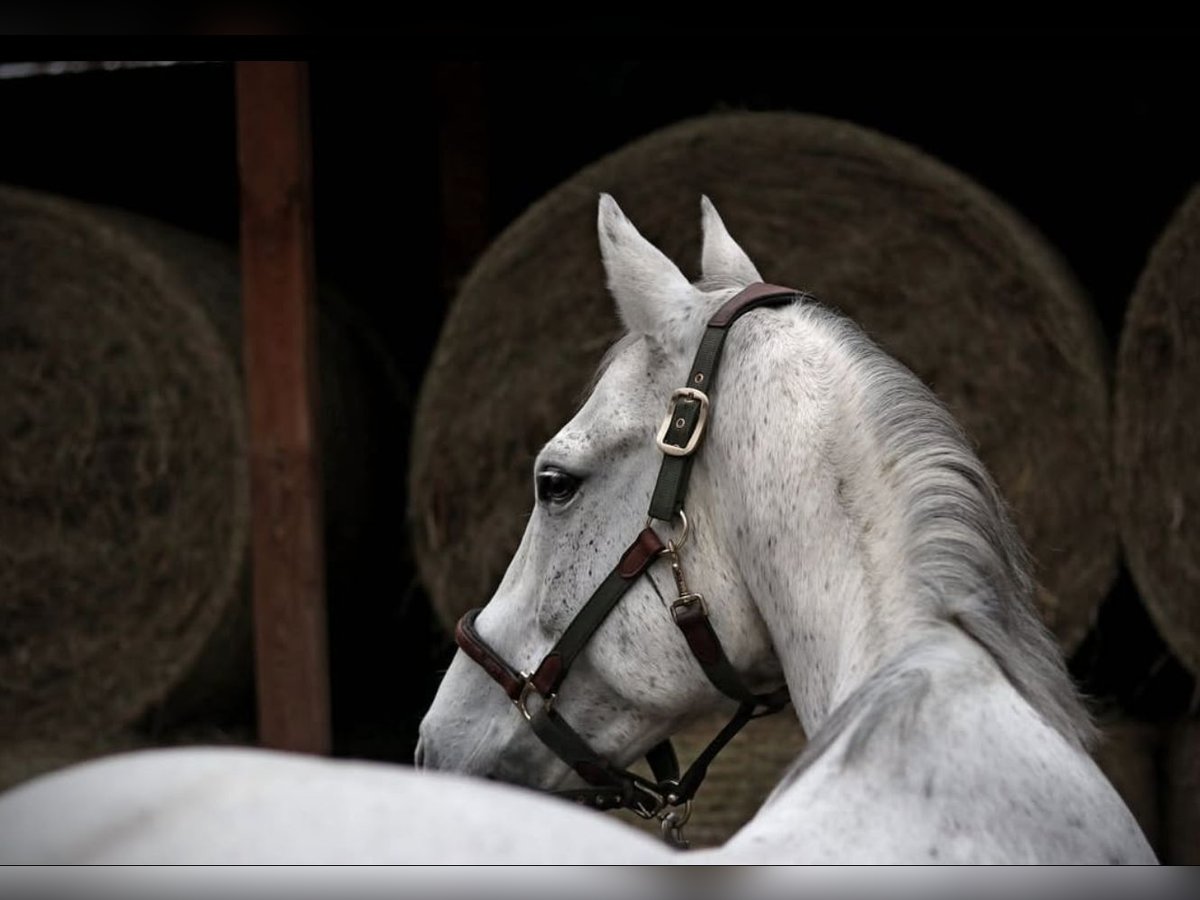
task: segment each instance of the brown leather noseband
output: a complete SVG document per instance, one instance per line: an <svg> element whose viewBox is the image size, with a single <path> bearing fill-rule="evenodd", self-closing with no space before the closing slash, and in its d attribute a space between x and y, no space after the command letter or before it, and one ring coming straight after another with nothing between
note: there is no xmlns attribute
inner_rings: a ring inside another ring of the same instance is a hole
<svg viewBox="0 0 1200 900"><path fill-rule="evenodd" d="M779 710L789 702L786 687L760 695L747 688L728 659L709 618L703 596L688 590L682 571L679 552L687 536L688 524L683 505L694 459L704 437L720 355L729 327L743 314L761 306L776 306L813 299L806 293L762 283L749 286L723 305L709 320L684 388L676 389L655 442L664 454L645 526L533 672L517 672L481 638L474 625L479 609L468 611L456 625L456 644L500 685L543 742L592 787L556 793L600 809L627 808L645 818L661 818L667 839L684 847L679 831L690 809L690 803L715 756L750 719ZM737 712L681 777L677 758L669 739L657 745L646 755L655 781L616 767L596 752L555 710L556 695L574 660L619 601L656 560L669 558L678 593L670 608L673 619L708 679L716 688L739 703ZM683 523L679 540L665 543L649 525L652 520ZM529 701L535 692L541 700L532 710Z"/></svg>

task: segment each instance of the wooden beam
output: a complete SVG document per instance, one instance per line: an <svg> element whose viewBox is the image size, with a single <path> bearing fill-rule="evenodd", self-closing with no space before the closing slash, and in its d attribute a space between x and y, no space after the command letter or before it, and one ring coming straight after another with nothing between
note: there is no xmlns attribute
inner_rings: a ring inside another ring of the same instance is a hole
<svg viewBox="0 0 1200 900"><path fill-rule="evenodd" d="M310 143L307 64L296 62L240 62L236 64L238 151L240 180L245 382L248 400L253 528L252 557L259 742L273 748L327 754L331 748L319 443L316 425L317 383Z"/></svg>

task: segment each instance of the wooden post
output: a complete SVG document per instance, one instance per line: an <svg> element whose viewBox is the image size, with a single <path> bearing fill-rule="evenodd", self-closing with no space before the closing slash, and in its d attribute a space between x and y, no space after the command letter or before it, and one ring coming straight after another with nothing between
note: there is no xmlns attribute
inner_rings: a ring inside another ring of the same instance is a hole
<svg viewBox="0 0 1200 900"><path fill-rule="evenodd" d="M312 242L311 164L307 64L298 62L240 62L236 64L238 151L241 192L241 236L245 377L248 398L253 532L252 557L259 742L267 747L326 754L331 747L319 447L315 416L317 401L314 268Z"/></svg>

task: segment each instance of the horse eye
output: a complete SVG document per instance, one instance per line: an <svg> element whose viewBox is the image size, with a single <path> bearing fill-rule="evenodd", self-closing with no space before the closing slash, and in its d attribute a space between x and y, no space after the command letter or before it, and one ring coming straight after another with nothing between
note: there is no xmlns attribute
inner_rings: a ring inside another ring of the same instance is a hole
<svg viewBox="0 0 1200 900"><path fill-rule="evenodd" d="M560 469L552 467L548 467L538 472L536 476L536 490L539 501L550 504L561 505L569 501L575 494L581 482L580 479Z"/></svg>

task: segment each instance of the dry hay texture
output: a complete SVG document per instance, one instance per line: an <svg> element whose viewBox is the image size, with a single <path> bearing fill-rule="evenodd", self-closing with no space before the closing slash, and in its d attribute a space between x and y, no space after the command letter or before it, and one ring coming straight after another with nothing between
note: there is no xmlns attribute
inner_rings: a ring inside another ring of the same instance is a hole
<svg viewBox="0 0 1200 900"><path fill-rule="evenodd" d="M1176 865L1200 865L1200 719L1186 718L1175 723L1171 729L1165 763L1165 776L1162 791L1164 806L1164 826L1166 833L1164 860Z"/></svg>
<svg viewBox="0 0 1200 900"><path fill-rule="evenodd" d="M0 732L9 746L53 747L34 756L70 758L148 736L122 737L123 730L152 714L151 731L206 713L234 692L249 692L251 635L247 586L249 494L240 336L239 271L233 249L118 210L98 208L22 189L0 186ZM322 419L328 468L338 473L338 490L326 501L335 536L351 541L357 524L353 503L367 494L350 436L363 433L365 414L349 362L362 352L322 316ZM12 750L13 766L37 766Z"/></svg>
<svg viewBox="0 0 1200 900"><path fill-rule="evenodd" d="M1161 857L1163 850L1162 819L1162 790L1159 759L1163 752L1165 739L1163 726L1159 723L1119 717L1100 722L1101 739L1093 754L1096 762L1130 809L1150 844Z"/></svg>
<svg viewBox="0 0 1200 900"><path fill-rule="evenodd" d="M0 505L0 718L10 738L105 732L136 717L191 665L237 589L246 550L248 513L243 416L237 360L205 306L214 286L201 265L191 272L173 265L117 222L78 204L14 189L0 189Z"/></svg>
<svg viewBox="0 0 1200 900"><path fill-rule="evenodd" d="M753 720L726 746L710 767L706 778L695 797L691 816L684 829L684 835L693 849L721 846L754 815L803 749L806 738L790 705L777 714ZM695 758L728 721L728 716L708 716L672 738L683 769ZM616 814L623 820L652 834L661 835L661 827L657 820L645 821L632 813L623 812ZM640 768L641 774L650 775L648 768Z"/></svg>
<svg viewBox="0 0 1200 900"><path fill-rule="evenodd" d="M1196 407L1200 382L1200 190L1197 186L1176 213L1150 255L1127 310L1118 354L1115 393L1114 450L1119 528L1129 567L1145 604L1166 643L1191 672L1200 675L1200 416Z"/></svg>
<svg viewBox="0 0 1200 900"><path fill-rule="evenodd" d="M543 197L503 232L472 268L450 310L417 402L409 479L410 511L420 573L444 624L490 597L518 543L532 501L531 466L539 447L573 414L597 362L621 329L604 285L595 229L598 191L611 191L642 232L696 278L700 246L698 197L707 192L767 280L810 290L851 316L949 403L1002 488L1037 562L1043 613L1068 652L1080 642L1115 574L1117 547L1111 511L1107 386L1099 325L1070 273L1032 228L978 185L914 148L854 124L796 113L731 113L685 121L637 141L581 171Z"/></svg>
<svg viewBox="0 0 1200 900"><path fill-rule="evenodd" d="M33 738L0 744L0 791L74 764L110 755L160 747L205 745L210 746L249 745L255 742L251 729L224 729L211 726L191 725L153 736L136 729L123 729L114 733L96 736Z"/></svg>

